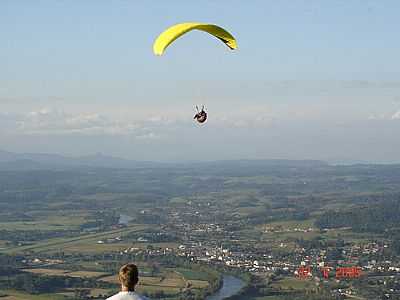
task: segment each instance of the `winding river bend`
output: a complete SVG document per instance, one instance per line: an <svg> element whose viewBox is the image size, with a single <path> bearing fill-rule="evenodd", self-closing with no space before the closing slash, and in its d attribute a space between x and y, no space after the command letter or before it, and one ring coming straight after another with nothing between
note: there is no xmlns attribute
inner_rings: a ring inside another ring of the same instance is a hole
<svg viewBox="0 0 400 300"><path fill-rule="evenodd" d="M207 297L206 300L222 300L228 297L232 296L236 294L245 286L245 282L242 280L236 277L229 275L223 275L223 284L221 288L215 293L214 294Z"/></svg>

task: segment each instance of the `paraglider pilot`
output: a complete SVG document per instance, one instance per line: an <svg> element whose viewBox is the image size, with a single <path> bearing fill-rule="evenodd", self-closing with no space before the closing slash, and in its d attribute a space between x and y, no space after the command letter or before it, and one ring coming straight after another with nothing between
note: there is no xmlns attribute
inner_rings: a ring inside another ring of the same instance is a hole
<svg viewBox="0 0 400 300"><path fill-rule="evenodd" d="M200 113L197 105L196 107L197 113L195 114L194 119L196 120L200 123L204 123L207 119L207 114L205 110L204 109L204 105L203 105L201 110Z"/></svg>

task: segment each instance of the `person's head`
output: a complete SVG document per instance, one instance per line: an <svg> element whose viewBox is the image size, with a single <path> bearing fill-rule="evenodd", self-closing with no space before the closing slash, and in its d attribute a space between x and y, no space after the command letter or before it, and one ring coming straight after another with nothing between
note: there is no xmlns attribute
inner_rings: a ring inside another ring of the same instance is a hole
<svg viewBox="0 0 400 300"><path fill-rule="evenodd" d="M121 284L123 289L127 289L129 291L134 291L135 286L138 282L138 269L136 265L132 263L130 263L121 267L119 271L119 280Z"/></svg>

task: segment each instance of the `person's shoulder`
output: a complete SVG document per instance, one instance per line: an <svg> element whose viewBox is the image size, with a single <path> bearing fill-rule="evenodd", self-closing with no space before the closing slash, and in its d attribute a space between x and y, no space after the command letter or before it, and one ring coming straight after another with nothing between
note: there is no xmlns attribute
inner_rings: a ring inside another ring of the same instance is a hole
<svg viewBox="0 0 400 300"><path fill-rule="evenodd" d="M142 296L136 293L131 293L133 292L127 293L121 292L117 294L106 299L107 300L124 300L122 299L131 300L150 300L149 298Z"/></svg>
<svg viewBox="0 0 400 300"><path fill-rule="evenodd" d="M107 300L120 300L121 298L121 297L120 293L118 293L106 299Z"/></svg>

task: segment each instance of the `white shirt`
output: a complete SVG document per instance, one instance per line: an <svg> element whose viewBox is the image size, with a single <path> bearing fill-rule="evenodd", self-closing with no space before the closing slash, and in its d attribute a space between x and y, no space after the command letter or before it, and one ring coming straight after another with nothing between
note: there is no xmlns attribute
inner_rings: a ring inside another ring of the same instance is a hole
<svg viewBox="0 0 400 300"><path fill-rule="evenodd" d="M107 300L149 300L149 299L138 294L135 292L129 291L124 292L122 291L117 294L113 296L106 299Z"/></svg>

